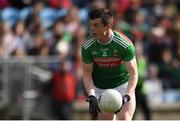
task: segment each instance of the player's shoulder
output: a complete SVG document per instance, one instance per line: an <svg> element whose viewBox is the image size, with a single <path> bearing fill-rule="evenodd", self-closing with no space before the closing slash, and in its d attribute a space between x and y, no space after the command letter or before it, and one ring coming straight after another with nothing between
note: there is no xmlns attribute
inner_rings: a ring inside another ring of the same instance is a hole
<svg viewBox="0 0 180 121"><path fill-rule="evenodd" d="M131 44L132 46L132 44L131 40L127 38L124 34L120 32L114 31L114 34L113 41L121 47L125 49L127 49Z"/></svg>
<svg viewBox="0 0 180 121"><path fill-rule="evenodd" d="M95 41L93 37L94 36L91 36L87 39L86 39L82 46L85 48L83 49L87 49L91 46L92 46Z"/></svg>
<svg viewBox="0 0 180 121"><path fill-rule="evenodd" d="M132 42L126 35L119 31L114 31L114 35L117 40L123 41L128 44L132 44Z"/></svg>

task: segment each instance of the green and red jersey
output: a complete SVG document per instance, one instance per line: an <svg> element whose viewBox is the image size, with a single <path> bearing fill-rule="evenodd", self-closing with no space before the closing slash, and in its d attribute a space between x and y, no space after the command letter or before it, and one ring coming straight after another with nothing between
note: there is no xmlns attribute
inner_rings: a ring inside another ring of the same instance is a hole
<svg viewBox="0 0 180 121"><path fill-rule="evenodd" d="M82 54L82 59L84 63L89 64L93 63L93 70L92 75L93 81L95 86L102 89L113 88L114 88L128 81L129 77L129 75L124 63L124 62L129 61L133 59L135 55L135 48L131 41L124 35L118 32L114 31L113 35L108 43L104 44L101 43L97 40L92 37L91 37L83 44L81 52Z"/></svg>

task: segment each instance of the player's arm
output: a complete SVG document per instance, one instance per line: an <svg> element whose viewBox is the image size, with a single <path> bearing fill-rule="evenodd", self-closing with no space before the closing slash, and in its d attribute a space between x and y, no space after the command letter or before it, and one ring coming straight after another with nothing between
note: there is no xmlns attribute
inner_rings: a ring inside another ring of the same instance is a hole
<svg viewBox="0 0 180 121"><path fill-rule="evenodd" d="M88 94L88 98L87 100L89 103L89 112L94 115L99 115L97 114L101 112L98 106L98 102L95 96L94 83L93 85L92 76L93 64L83 64L83 73L84 71L83 76L83 80L85 88Z"/></svg>
<svg viewBox="0 0 180 121"><path fill-rule="evenodd" d="M124 34L120 33L120 34L129 45L128 46L124 51L123 54L123 59L125 63L125 65L128 71L129 75L128 86L126 91L126 95L132 96L130 95L132 94L136 91L135 90L137 83L138 79L138 75L137 64L135 54L135 48L133 44L129 38L127 38Z"/></svg>
<svg viewBox="0 0 180 121"><path fill-rule="evenodd" d="M128 86L126 92L127 95L130 95L134 93L135 91L136 86L138 81L138 77L137 64L135 56L133 56L135 57L131 60L127 62L125 62L125 64L129 73L129 77Z"/></svg>
<svg viewBox="0 0 180 121"><path fill-rule="evenodd" d="M88 94L88 98L87 100L89 103L89 112L94 115L99 115L97 114L101 111L100 110L98 106L98 102L95 96L94 84L92 79L93 63L92 59L90 55L90 53L88 53L88 52L84 47L83 45L81 52L82 53L83 67L83 82L86 90Z"/></svg>
<svg viewBox="0 0 180 121"><path fill-rule="evenodd" d="M83 80L85 88L89 96L90 95L94 95L95 97L94 85L92 80L92 76L93 64L87 64L83 63Z"/></svg>

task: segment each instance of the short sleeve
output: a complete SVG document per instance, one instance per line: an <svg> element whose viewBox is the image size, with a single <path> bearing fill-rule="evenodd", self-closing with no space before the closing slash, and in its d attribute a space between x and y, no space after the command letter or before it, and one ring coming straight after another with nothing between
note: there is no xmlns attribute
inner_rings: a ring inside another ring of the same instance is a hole
<svg viewBox="0 0 180 121"><path fill-rule="evenodd" d="M133 59L135 55L135 48L133 44L130 44L127 49L125 49L122 56L122 60L127 61L129 61Z"/></svg>
<svg viewBox="0 0 180 121"><path fill-rule="evenodd" d="M81 49L82 61L87 64L93 63L92 62L92 60L90 56L90 52L89 54L88 52L83 46Z"/></svg>

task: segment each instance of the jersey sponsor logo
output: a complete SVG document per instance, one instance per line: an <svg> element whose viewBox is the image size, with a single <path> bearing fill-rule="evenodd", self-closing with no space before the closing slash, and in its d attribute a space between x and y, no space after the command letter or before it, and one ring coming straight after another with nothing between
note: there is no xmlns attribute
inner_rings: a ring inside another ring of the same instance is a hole
<svg viewBox="0 0 180 121"><path fill-rule="evenodd" d="M100 67L104 67L113 68L117 67L121 64L123 63L122 59L121 59L118 57L107 57L109 58L105 57L107 58L94 58L94 63Z"/></svg>

